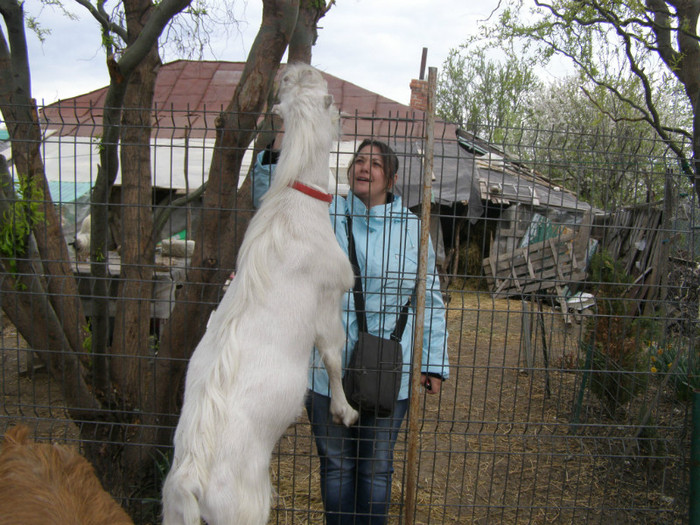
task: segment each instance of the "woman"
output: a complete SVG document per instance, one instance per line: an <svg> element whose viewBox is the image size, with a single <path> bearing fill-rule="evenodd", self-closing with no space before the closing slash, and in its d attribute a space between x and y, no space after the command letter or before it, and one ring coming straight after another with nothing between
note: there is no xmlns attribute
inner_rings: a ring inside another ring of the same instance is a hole
<svg viewBox="0 0 700 525"><path fill-rule="evenodd" d="M395 326L402 307L414 294L417 274L420 224L418 218L402 205L401 198L393 193L398 174L398 157L386 143L367 138L359 146L348 169L349 192L347 198L335 196L330 206L330 214L339 244L347 253L348 247L347 215L351 216L355 248L363 285L368 332L389 338ZM321 492L328 524L385 524L391 498L393 450L408 407L410 368L412 353L413 315L409 315L401 341L404 366L401 386L394 411L388 418L361 412L358 424L349 428L332 422L330 407L328 377L317 352L313 354L306 408L315 438L321 465ZM429 242L427 286L421 383L429 394L439 394L443 380L448 377L447 337L444 306L435 267L435 253ZM254 175L254 199L256 203L268 187L275 155L268 150L258 155ZM347 336L343 362L347 363L358 336L353 294L350 290L344 297L344 320Z"/></svg>

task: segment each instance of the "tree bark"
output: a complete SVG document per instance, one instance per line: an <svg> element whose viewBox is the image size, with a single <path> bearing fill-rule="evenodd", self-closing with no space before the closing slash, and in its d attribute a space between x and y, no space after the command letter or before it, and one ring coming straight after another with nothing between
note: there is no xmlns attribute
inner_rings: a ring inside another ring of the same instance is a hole
<svg viewBox="0 0 700 525"><path fill-rule="evenodd" d="M88 388L84 378L86 374L85 368L71 347L64 331L62 323L50 301L47 293L48 285L42 270L42 265L33 235L26 238L26 249L21 253L15 250L14 257L0 257L0 266L3 276L0 280L0 292L2 292L2 305L8 317L38 355L54 378L66 378L67 387L63 390L72 418L84 417L86 410L92 413L98 410L99 406ZM18 207L20 199L14 194L13 186L4 157L0 157L0 217L12 217L12 204Z"/></svg>
<svg viewBox="0 0 700 525"><path fill-rule="evenodd" d="M682 84L693 109L693 129L692 138L693 166L682 166L695 189L696 194L700 198L700 45L697 31L700 12L700 4L697 0L680 2L667 2L663 0L647 0L647 9L653 13L653 30L656 38L658 53L669 69ZM673 5L675 22L672 19L668 4ZM672 44L674 34L677 48ZM674 23L678 29L672 29Z"/></svg>
<svg viewBox="0 0 700 525"><path fill-rule="evenodd" d="M121 114L129 78L138 66L157 44L158 39L169 20L187 6L191 0L164 0L154 8L147 11L148 15L142 28L127 47L118 62L114 57L108 57L107 64L110 75L110 84L105 99L105 106L103 116L103 129L100 153L100 163L91 198L91 243L90 247L91 273L94 278L93 298L94 312L91 321L93 356L103 355L110 347L110 334L108 276L109 197L118 171L118 144L121 131L120 124Z"/></svg>
<svg viewBox="0 0 700 525"><path fill-rule="evenodd" d="M41 135L35 103L30 94L30 77L22 5L15 0L1 0L0 10L8 30L9 44L4 38L0 39L0 106L11 141L13 162L18 178L26 177L34 191L34 196L44 220L33 224L33 233L43 264L42 272L54 277L44 281L50 304L55 311L70 346L61 350L82 351L84 318L76 284L69 262L68 250L62 235L60 219L51 201L40 153ZM23 335L30 345L38 330L33 329Z"/></svg>
<svg viewBox="0 0 700 525"><path fill-rule="evenodd" d="M39 356L56 379L70 381L70 385L64 389L71 416L77 418L84 416L86 410L92 412L100 408L84 380L85 370L78 356L82 349L84 317L60 224L60 219L52 203L40 155L41 135L35 103L30 94L29 69L22 5L14 0L1 0L0 8L9 36L9 45L3 36L0 40L0 106L11 140L12 154L16 177L25 183L28 193L19 198L12 191L3 194L5 205L11 202L31 215L32 202L36 206L37 217L42 218L31 223L32 234L24 239L22 251L15 247L14 260L3 258L1 266L5 274L2 280L3 309L30 346L39 351ZM3 166L3 178L10 177ZM0 217L9 217L3 209Z"/></svg>
<svg viewBox="0 0 700 525"><path fill-rule="evenodd" d="M121 147L120 152L122 172L121 196L122 202L120 218L124 237L117 242L121 247L121 275L112 344L112 371L111 378L120 390L120 396L125 406L136 406L143 395L142 386L148 380L147 365L152 357L150 345L150 325L155 255L155 243L153 227L151 158L151 110L157 75L161 63L156 44L129 78L125 95L121 131ZM143 28L144 22L138 15L149 12L152 7L150 0L125 2L129 40L134 40Z"/></svg>
<svg viewBox="0 0 700 525"><path fill-rule="evenodd" d="M105 484L117 495L128 495L151 471L141 453L137 425L149 382L148 365L151 360L149 338L151 292L153 284L154 250L150 161L151 110L155 82L160 61L157 50L158 38L168 21L188 4L190 0L167 0L154 7L150 0L131 0L124 3L127 26L127 48L118 62L111 56L107 61L110 77L103 118L103 135L99 167L91 202L91 268L95 284L93 291L96 314L92 317L93 356L102 355L101 379L111 386L106 400L111 410L108 420L128 424L116 426L96 420L93 425L83 425L81 434L92 439L85 450ZM121 213L123 238L119 239L122 256L119 288L113 336L110 341L108 272L109 198L118 171L120 138L121 142L122 174ZM101 446L99 442L120 443L118 448ZM112 359L106 359L107 349L111 350Z"/></svg>
<svg viewBox="0 0 700 525"><path fill-rule="evenodd" d="M288 55L288 63L302 62L310 65L312 56L312 48L316 41L318 36L318 22L326 13L330 9L330 5L326 6L325 2L321 2L317 0L301 0L300 5L298 18L289 44Z"/></svg>

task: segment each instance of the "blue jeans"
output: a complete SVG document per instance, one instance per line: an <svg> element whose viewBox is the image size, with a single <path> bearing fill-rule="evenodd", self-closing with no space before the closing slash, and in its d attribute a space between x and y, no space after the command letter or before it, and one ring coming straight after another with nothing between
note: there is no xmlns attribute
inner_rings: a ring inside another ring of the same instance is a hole
<svg viewBox="0 0 700 525"><path fill-rule="evenodd" d="M325 511L327 525L365 524L380 525L386 522L391 496L391 486L393 470L393 451L401 425L408 408L408 400L398 400L392 416L382 418L369 414L361 414L358 423L349 428L333 423L330 411L330 398L309 390L306 402L306 408L315 438L320 461L321 493Z"/></svg>

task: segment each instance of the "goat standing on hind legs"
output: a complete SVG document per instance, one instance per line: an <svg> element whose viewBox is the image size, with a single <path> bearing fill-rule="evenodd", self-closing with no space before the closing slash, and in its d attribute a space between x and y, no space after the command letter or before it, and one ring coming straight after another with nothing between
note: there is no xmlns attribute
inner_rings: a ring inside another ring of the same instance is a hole
<svg viewBox="0 0 700 525"><path fill-rule="evenodd" d="M327 188L331 144L337 133L337 113L322 75L309 65L288 65L280 81L280 102L273 110L283 117L285 129L275 180L248 228L239 253L236 275L188 364L184 401L175 436L175 455L163 489L164 525L198 525L203 518L210 525L264 525L269 517L271 490L269 467L272 451L279 438L302 411L312 347L318 348L331 380L331 412L335 421L351 426L359 414L348 404L342 387L341 350L346 338L341 318L341 298L354 282L353 271L332 230L328 208L330 197L320 188Z"/></svg>

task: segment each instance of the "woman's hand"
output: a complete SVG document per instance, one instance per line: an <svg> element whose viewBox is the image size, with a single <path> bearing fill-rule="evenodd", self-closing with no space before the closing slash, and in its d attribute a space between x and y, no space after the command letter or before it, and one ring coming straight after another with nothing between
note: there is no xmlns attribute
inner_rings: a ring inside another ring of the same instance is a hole
<svg viewBox="0 0 700 525"><path fill-rule="evenodd" d="M421 377L421 384L426 390L427 394L436 394L440 392L442 380L436 377L430 376L422 372Z"/></svg>

